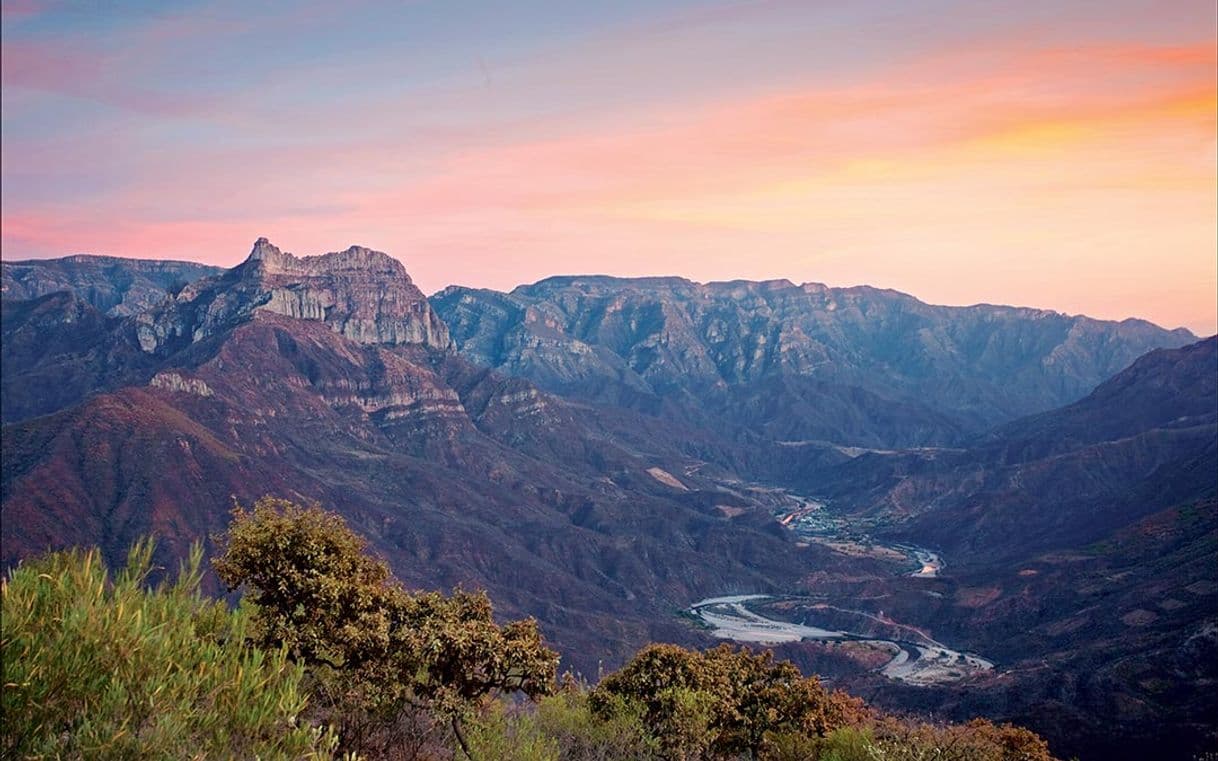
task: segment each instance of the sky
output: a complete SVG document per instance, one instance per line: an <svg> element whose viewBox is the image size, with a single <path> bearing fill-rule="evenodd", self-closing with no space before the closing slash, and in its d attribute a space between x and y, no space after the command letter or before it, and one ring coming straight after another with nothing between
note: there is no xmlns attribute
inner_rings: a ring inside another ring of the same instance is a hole
<svg viewBox="0 0 1218 761"><path fill-rule="evenodd" d="M372 2L211 3L3 0L0 257L10 260L88 253L237 264L260 235L299 256L363 245L396 255L427 293L452 283L504 290L554 274L679 275L700 281L746 278L894 288L942 304L1008 303L1116 319L1134 316L1208 335L1218 330L1218 178L1216 21L1213 0L1056 2L995 0L674 2Z"/></svg>

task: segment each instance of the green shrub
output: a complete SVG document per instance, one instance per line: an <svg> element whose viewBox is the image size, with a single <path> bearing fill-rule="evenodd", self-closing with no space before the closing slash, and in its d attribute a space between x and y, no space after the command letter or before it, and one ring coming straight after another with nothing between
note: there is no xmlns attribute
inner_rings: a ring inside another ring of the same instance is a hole
<svg viewBox="0 0 1218 761"><path fill-rule="evenodd" d="M148 588L153 542L143 541L131 548L125 568L111 579L96 550L62 552L20 564L3 583L0 646L3 674L4 758L120 759L234 757L270 759L329 758L334 737L296 721L307 703L300 686L303 672L280 651L266 651L245 645L250 620L247 611L230 612L222 602L205 600L199 593L201 550L196 545L174 582Z"/></svg>
<svg viewBox="0 0 1218 761"><path fill-rule="evenodd" d="M604 719L594 714L589 705L587 690L573 684L556 695L543 699L537 707L538 722L542 731L557 742L563 761L658 761L660 743L647 732L639 710L620 700Z"/></svg>
<svg viewBox="0 0 1218 761"><path fill-rule="evenodd" d="M816 761L879 761L882 757L875 743L871 728L843 727L832 732L818 742Z"/></svg>
<svg viewBox="0 0 1218 761"><path fill-rule="evenodd" d="M501 700L492 702L469 725L466 741L469 755L479 761L571 761L568 757L560 754L558 742L553 738L546 735L539 725L536 713L518 710Z"/></svg>
<svg viewBox="0 0 1218 761"><path fill-rule="evenodd" d="M822 737L817 737L799 733L776 733L768 735L765 750L760 757L764 761L879 761L883 758L881 750L876 746L870 729L863 727L841 727Z"/></svg>

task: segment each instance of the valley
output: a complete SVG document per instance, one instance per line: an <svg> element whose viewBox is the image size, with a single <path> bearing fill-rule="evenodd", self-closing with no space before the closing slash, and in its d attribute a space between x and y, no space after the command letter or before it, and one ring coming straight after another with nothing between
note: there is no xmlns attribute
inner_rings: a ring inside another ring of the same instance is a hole
<svg viewBox="0 0 1218 761"><path fill-rule="evenodd" d="M113 565L139 536L158 535L156 564L172 568L194 542L224 531L234 499L246 504L272 493L339 512L410 588L484 588L505 616L532 616L574 673L612 668L649 641L703 647L727 640L756 645L885 710L1017 722L1043 733L1064 756L1125 758L1145 748L1192 747L1210 731L1218 648L1214 551L1218 547L1217 342L1137 321L1111 322L1011 307L936 307L892 291L771 282L696 283L680 279L553 278L506 293L450 287L428 299L395 258L361 247L299 258L260 238L242 265L215 273L172 262L131 265L88 258L3 265L1 560L8 566L49 547L96 545Z"/></svg>
<svg viewBox="0 0 1218 761"><path fill-rule="evenodd" d="M0 260L0 759L230 758L413 761L1218 761L1218 68L1214 0L1002 3L656 1L652 2L85 2L3 0ZM316 753L263 746L305 733Z"/></svg>
<svg viewBox="0 0 1218 761"><path fill-rule="evenodd" d="M737 642L770 645L807 640L834 640L854 642L880 650L891 658L875 670L885 677L911 685L936 685L958 682L993 670L994 664L979 656L954 650L921 633L918 629L860 611L842 609L806 598L788 596L776 597L765 595L733 595L702 600L690 606L689 612L710 628L712 636ZM768 618L750 609L747 605L769 600L802 603L800 610L805 621L819 610L832 610L853 615L884 626L913 632L914 638L899 640L878 639L870 635L827 629L805 623L794 623Z"/></svg>
<svg viewBox="0 0 1218 761"><path fill-rule="evenodd" d="M869 612L838 605L858 605L860 601L828 591L818 595L734 594L707 598L692 604L686 611L716 638L762 645L829 640L854 643L883 652L888 660L872 670L886 677L910 685L943 685L962 681L994 671L994 663L975 654L958 651L932 638L924 629L895 620L880 610ZM827 514L824 502L774 487L754 485L747 489L781 499L783 504L772 508L775 519L804 543L816 542L846 557L875 559L899 568L893 575L927 579L938 578L946 564L939 553L912 544L876 542L868 533L866 524ZM773 603L782 603L785 618L799 618L798 622L768 617L754 608ZM858 631L831 627L849 625L853 618ZM892 639L877 636L877 632L892 632ZM826 614L834 614L834 623L826 621ZM915 570L906 570L913 563Z"/></svg>
<svg viewBox="0 0 1218 761"><path fill-rule="evenodd" d="M888 563L909 565L904 575L914 578L936 579L947 566L941 552L907 542L877 540L874 533L900 523L896 518L883 515L847 515L834 513L823 500L798 494L788 489L773 485L747 484L737 481L718 481L718 486L733 494L753 500L780 525L787 528L799 547L815 544L825 547L840 555L857 558L867 558ZM697 472L700 465L686 471Z"/></svg>

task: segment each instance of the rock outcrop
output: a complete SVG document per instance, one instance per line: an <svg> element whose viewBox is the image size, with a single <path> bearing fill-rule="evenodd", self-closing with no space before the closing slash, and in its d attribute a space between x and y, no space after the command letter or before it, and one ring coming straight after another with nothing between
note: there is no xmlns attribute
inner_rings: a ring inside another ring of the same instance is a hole
<svg viewBox="0 0 1218 761"><path fill-rule="evenodd" d="M438 317L399 261L385 254L355 245L341 252L297 258L260 237L243 264L218 276L198 281L184 288L172 303L136 316L134 334L142 351L153 353L204 339L264 311L297 319L321 321L339 334L358 343L372 345L417 345L444 351L452 346L445 323Z"/></svg>

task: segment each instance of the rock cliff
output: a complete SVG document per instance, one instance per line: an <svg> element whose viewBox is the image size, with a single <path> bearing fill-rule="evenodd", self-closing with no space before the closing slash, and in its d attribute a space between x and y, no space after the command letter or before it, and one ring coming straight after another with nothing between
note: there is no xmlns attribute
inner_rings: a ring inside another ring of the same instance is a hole
<svg viewBox="0 0 1218 761"><path fill-rule="evenodd" d="M431 308L424 294L414 285L402 264L386 254L355 245L341 252L297 258L260 237L244 263L220 275L195 282L184 288L171 303L136 316L134 331L141 350L152 354L167 348L200 341L263 311L299 319L321 321L335 332L358 343L372 345L419 345L445 351L452 345L446 326Z"/></svg>

